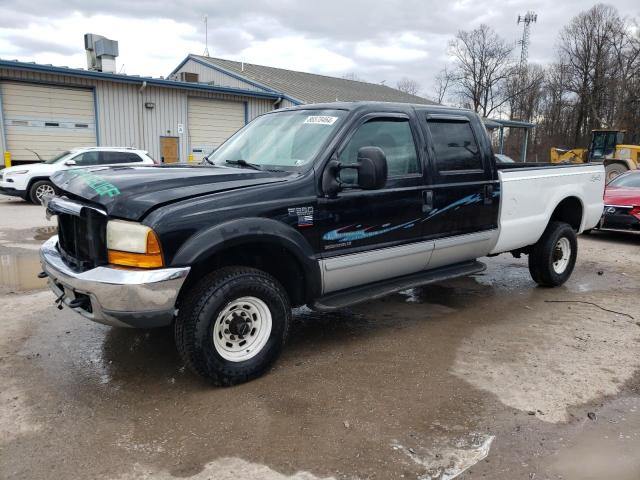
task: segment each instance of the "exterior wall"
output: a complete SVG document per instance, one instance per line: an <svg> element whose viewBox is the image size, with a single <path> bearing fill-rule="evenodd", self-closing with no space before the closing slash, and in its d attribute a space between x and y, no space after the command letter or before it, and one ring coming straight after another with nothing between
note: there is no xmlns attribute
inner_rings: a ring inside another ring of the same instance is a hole
<svg viewBox="0 0 640 480"><path fill-rule="evenodd" d="M122 146L140 148L148 151L153 158L160 159L160 136L175 136L179 138L180 161L187 161L189 150L187 115L187 97L200 97L241 102L245 104L246 117L247 123L256 117L273 109L273 100L241 95L191 90L183 88L152 86L141 88L141 83L128 83L63 75L55 73L28 72L16 69L0 67L0 80L21 81L54 85L82 86L92 88L94 92L97 129L97 143L101 146ZM2 141L4 135L0 135L0 151L4 152L6 148ZM247 85L234 85L239 87L256 91L255 87ZM154 108L146 108L145 103L154 103ZM183 126L182 133L177 132L179 123Z"/></svg>
<svg viewBox="0 0 640 480"><path fill-rule="evenodd" d="M198 81L201 83L211 83L218 86L226 86L248 90L259 91L264 91L264 89L255 86L250 83L240 80L203 64L192 59L188 59L186 63L179 68L173 76L177 78L180 72L186 72L197 73L199 76Z"/></svg>

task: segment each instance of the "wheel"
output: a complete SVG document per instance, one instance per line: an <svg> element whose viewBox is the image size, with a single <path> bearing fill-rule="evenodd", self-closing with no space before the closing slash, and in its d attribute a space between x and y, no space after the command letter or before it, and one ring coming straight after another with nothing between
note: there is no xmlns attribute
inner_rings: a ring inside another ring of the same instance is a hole
<svg viewBox="0 0 640 480"><path fill-rule="evenodd" d="M242 267L225 267L204 277L188 292L182 302L175 324L175 342L181 357L192 370L217 386L228 386L248 381L263 374L279 355L288 335L291 316L291 310L287 294L277 280L270 275L257 269Z"/></svg>
<svg viewBox="0 0 640 480"><path fill-rule="evenodd" d="M570 277L575 265L577 254L577 235L571 226L563 222L551 222L537 243L533 246L528 259L529 270L533 280L542 286L553 287L561 285Z"/></svg>
<svg viewBox="0 0 640 480"><path fill-rule="evenodd" d="M45 196L51 196L55 195L55 187L50 181L46 180L41 180L33 183L29 191L29 198L32 203L40 205Z"/></svg>
<svg viewBox="0 0 640 480"><path fill-rule="evenodd" d="M626 172L627 172L628 168L622 163L617 162L615 163L611 163L606 165L605 169L606 179L606 183L608 183L614 179L618 176Z"/></svg>

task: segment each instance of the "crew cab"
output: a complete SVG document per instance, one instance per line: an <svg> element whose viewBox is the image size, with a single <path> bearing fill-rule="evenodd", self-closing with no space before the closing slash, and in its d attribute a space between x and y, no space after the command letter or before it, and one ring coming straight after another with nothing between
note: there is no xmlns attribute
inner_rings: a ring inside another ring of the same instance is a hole
<svg viewBox="0 0 640 480"><path fill-rule="evenodd" d="M117 167L56 173L52 179L61 194L47 201L47 213L58 216L59 235L46 242L41 249L42 267L61 309L65 305L88 319L116 326L145 327L173 326L177 348L186 364L216 385L238 384L262 374L274 361L285 342L291 321L291 308L304 305L329 312L404 289L478 272L486 268L477 258L509 252L517 256L527 254L532 280L545 287L559 286L570 277L577 257L577 234L598 224L603 208L604 172L602 165L497 164L481 119L471 111L433 106L364 102L310 105L274 111L255 119L219 147L202 166Z"/></svg>
<svg viewBox="0 0 640 480"><path fill-rule="evenodd" d="M55 189L49 177L56 172L72 168L97 166L98 165L116 165L129 164L152 165L156 162L145 151L129 148L107 147L80 147L68 151L64 151L52 158L40 163L25 164L6 168L0 171L0 193L11 196L16 196L40 205L43 197L55 194Z"/></svg>

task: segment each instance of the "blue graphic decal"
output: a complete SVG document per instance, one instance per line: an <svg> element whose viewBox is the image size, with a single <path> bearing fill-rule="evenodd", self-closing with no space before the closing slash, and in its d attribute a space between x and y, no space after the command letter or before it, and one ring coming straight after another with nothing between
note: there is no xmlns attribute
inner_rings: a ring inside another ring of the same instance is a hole
<svg viewBox="0 0 640 480"><path fill-rule="evenodd" d="M335 241L340 242L362 240L403 228L412 228L419 219L415 219L400 225L392 226L388 223L380 227L364 227L361 225L349 226L327 232L321 237L326 241ZM355 230L350 230L355 227ZM377 230L374 228L380 228Z"/></svg>
<svg viewBox="0 0 640 480"><path fill-rule="evenodd" d="M403 224L393 225L386 223L380 226L364 226L359 224L347 226L327 232L323 235L322 239L326 241L345 242L361 240L373 237L400 229L407 228L411 228L418 224L431 219L446 211L459 208L459 207L472 205L483 201L483 197L480 193L475 193L458 200L440 209L434 209L425 217L412 220ZM493 191L492 197L499 197L500 191Z"/></svg>

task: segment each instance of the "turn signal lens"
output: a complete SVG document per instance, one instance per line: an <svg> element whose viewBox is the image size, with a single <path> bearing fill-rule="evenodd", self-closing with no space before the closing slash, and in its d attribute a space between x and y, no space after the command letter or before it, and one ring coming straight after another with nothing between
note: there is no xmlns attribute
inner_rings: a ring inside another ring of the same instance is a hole
<svg viewBox="0 0 640 480"><path fill-rule="evenodd" d="M640 220L640 206L634 206L630 212L630 214Z"/></svg>

